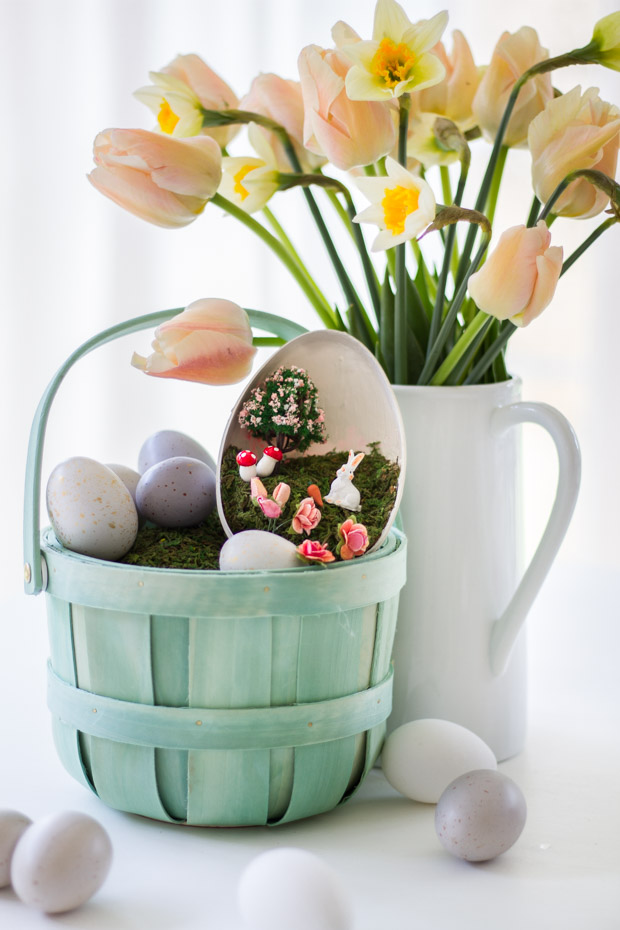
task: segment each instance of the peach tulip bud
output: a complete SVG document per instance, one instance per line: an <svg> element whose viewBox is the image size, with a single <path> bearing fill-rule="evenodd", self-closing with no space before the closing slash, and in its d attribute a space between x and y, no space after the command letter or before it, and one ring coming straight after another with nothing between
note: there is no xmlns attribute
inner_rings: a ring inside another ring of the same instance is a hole
<svg viewBox="0 0 620 930"><path fill-rule="evenodd" d="M304 107L300 82L286 79L272 73L265 73L257 76L253 81L248 92L242 99L239 106L243 110L253 112L273 120L284 128L292 142L303 171L312 172L326 160L312 153L305 148L303 143L304 127ZM282 171L290 172L293 168L280 138L273 132L263 127L253 124L256 135L261 134L265 137L275 157L277 167ZM255 146L255 139L249 139Z"/></svg>
<svg viewBox="0 0 620 930"><path fill-rule="evenodd" d="M381 101L356 101L349 99L345 87L345 78L352 65L350 59L342 52L335 50L326 50L312 44L302 50L298 62L305 111L304 134L304 144L310 151L324 155L337 167L344 170L373 163L392 150L396 138L395 123L388 105Z"/></svg>
<svg viewBox="0 0 620 930"><path fill-rule="evenodd" d="M317 526L321 519L321 513L316 506L312 498L309 497L302 500L292 520L292 528L297 533L304 533L309 534Z"/></svg>
<svg viewBox="0 0 620 930"><path fill-rule="evenodd" d="M154 84L136 90L134 96L149 107L156 116L159 129L165 133L183 137L203 134L212 137L221 146L226 146L241 128L236 124L220 127L203 127L203 110L219 110L234 109L238 107L238 99L232 90L197 54L179 55L159 72L150 72L149 76Z"/></svg>
<svg viewBox="0 0 620 930"><path fill-rule="evenodd" d="M272 494L273 499L283 508L288 501L291 493L290 486L283 482L279 482L276 486Z"/></svg>
<svg viewBox="0 0 620 930"><path fill-rule="evenodd" d="M473 101L473 112L476 122L488 139L494 140L511 92L518 78L533 65L548 58L548 51L541 46L536 31L530 27L521 27L515 34L503 33L494 50L491 61L481 81ZM539 114L553 97L553 89L549 72L534 77L527 81L519 92L503 141L506 146L522 146L526 144L529 125L533 118Z"/></svg>
<svg viewBox="0 0 620 930"><path fill-rule="evenodd" d="M462 32L454 29L452 54L448 55L441 41L431 51L442 63L446 72L445 78L439 83L418 92L413 99L420 112L437 114L451 120L465 133L477 124L472 109L473 99L481 79L481 71L476 66L468 43Z"/></svg>
<svg viewBox="0 0 620 930"><path fill-rule="evenodd" d="M135 353L130 364L150 375L204 383L214 385L235 383L243 379L250 371L256 350L252 343L252 332L247 314L240 306L228 300L211 298L197 300L189 305L183 312L164 323L155 330L155 339L152 344L154 351L147 359Z"/></svg>
<svg viewBox="0 0 620 930"><path fill-rule="evenodd" d="M559 183L572 171L583 169L595 169L615 178L620 135L620 109L601 100L595 88L589 88L582 94L579 85L567 93L550 101L543 112L536 117L530 126L528 138L532 159L532 180L536 195L541 202L548 200ZM608 203L609 196L583 178L579 178L570 184L553 206L553 213L563 216L589 218L601 212Z"/></svg>
<svg viewBox="0 0 620 930"><path fill-rule="evenodd" d="M97 134L94 145L94 159L97 165L87 177L98 190L117 204L140 218L159 226L175 228L189 224L201 213L209 199L216 193L221 177L221 155L219 147L213 139L202 137L181 140L138 129L111 129Z"/></svg>
<svg viewBox="0 0 620 930"><path fill-rule="evenodd" d="M268 498L259 495L257 502L263 514L269 519L276 519L281 515L282 511L278 503Z"/></svg>
<svg viewBox="0 0 620 930"><path fill-rule="evenodd" d="M551 234L544 221L539 221L536 227L515 226L505 231L501 236L496 247L480 271L471 275L468 286L470 295L481 310L501 320L510 319L516 326L525 326L541 313L552 300L562 267L563 251L561 247L550 246Z"/></svg>
<svg viewBox="0 0 620 930"><path fill-rule="evenodd" d="M250 480L250 486L251 498L256 501L260 497L266 498L268 496L267 491L259 477L255 475Z"/></svg>

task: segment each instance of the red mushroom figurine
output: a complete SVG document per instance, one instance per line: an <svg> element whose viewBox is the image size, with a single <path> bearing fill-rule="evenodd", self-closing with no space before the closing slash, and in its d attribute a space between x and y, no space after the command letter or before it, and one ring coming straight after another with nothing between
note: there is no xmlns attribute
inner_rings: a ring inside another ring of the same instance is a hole
<svg viewBox="0 0 620 930"><path fill-rule="evenodd" d="M256 455L249 450L241 450L236 457L236 461L239 467L239 475L243 481L250 482L251 478L256 476L257 472L257 466L256 468L257 459Z"/></svg>
<svg viewBox="0 0 620 930"><path fill-rule="evenodd" d="M261 477L271 476L277 463L281 461L283 456L281 450L275 446L270 446L265 448L256 468L256 474Z"/></svg>

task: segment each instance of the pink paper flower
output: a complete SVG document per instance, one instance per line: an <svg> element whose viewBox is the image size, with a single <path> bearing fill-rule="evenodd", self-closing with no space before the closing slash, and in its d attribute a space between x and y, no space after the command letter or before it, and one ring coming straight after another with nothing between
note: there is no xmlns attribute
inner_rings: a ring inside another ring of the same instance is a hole
<svg viewBox="0 0 620 930"><path fill-rule="evenodd" d="M367 530L363 524L356 523L350 518L339 526L338 530L342 540L338 548L338 553L343 560L349 560L364 553L368 546L369 542Z"/></svg>
<svg viewBox="0 0 620 930"><path fill-rule="evenodd" d="M251 495L252 499L257 500L262 497L267 499L267 491L264 485L259 477L255 476L250 479L250 487Z"/></svg>
<svg viewBox="0 0 620 930"><path fill-rule="evenodd" d="M292 527L295 532L309 534L317 526L321 519L321 513L316 506L314 500L310 497L302 500L292 521Z"/></svg>
<svg viewBox="0 0 620 930"><path fill-rule="evenodd" d="M257 502L263 513L268 519L276 519L281 515L282 511L278 503L268 498L259 495Z"/></svg>
<svg viewBox="0 0 620 930"><path fill-rule="evenodd" d="M288 501L290 496L291 490L289 485L283 482L279 482L276 486L272 494L273 500L277 502L283 508Z"/></svg>
<svg viewBox="0 0 620 930"><path fill-rule="evenodd" d="M310 563L316 562L321 563L327 563L335 560L335 556L326 548L324 544L314 540L307 539L297 547L297 551L301 559Z"/></svg>

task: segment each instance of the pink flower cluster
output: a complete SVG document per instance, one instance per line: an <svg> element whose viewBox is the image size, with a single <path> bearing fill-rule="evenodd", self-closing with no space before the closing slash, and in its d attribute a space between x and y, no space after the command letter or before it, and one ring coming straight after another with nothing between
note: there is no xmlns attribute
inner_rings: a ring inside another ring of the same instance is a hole
<svg viewBox="0 0 620 930"><path fill-rule="evenodd" d="M342 560L349 560L361 555L366 551L369 543L368 533L364 525L356 522L349 518L342 524L338 528L341 539L337 550Z"/></svg>
<svg viewBox="0 0 620 930"><path fill-rule="evenodd" d="M300 503L292 521L292 528L297 533L305 533L309 535L312 530L317 526L321 519L321 513L312 497L307 497Z"/></svg>
<svg viewBox="0 0 620 930"><path fill-rule="evenodd" d="M300 557L305 561L309 563L326 563L335 561L335 556L328 550L324 544L314 540L307 539L297 547L297 551Z"/></svg>

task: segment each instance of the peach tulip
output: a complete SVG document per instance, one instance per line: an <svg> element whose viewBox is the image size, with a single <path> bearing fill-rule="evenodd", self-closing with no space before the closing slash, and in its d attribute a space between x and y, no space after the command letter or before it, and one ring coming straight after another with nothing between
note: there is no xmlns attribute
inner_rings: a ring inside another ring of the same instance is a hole
<svg viewBox="0 0 620 930"><path fill-rule="evenodd" d="M272 73L262 73L254 79L247 94L243 97L239 105L240 109L256 113L273 120L284 128L293 144L298 158L304 171L313 171L326 160L308 151L303 145L304 129L304 106L300 82L286 79ZM290 172L293 168L282 142L275 133L262 127L255 125L255 129L265 136L274 154L277 167L282 171Z"/></svg>
<svg viewBox="0 0 620 930"><path fill-rule="evenodd" d="M179 55L168 65L158 72L149 72L153 84L136 90L134 96L149 107L156 116L159 129L165 133L177 136L193 136L201 133L213 138L222 146L226 146L240 129L239 125L203 128L203 110L224 110L238 107L238 99L232 90L197 54Z"/></svg>
<svg viewBox="0 0 620 930"><path fill-rule="evenodd" d="M349 100L345 87L346 76L351 67L351 62L344 53L336 50L325 50L312 44L303 49L298 59L301 87L305 109L304 144L312 152L325 156L337 167L344 170L373 163L392 150L396 139L396 129L392 114L385 102Z"/></svg>
<svg viewBox="0 0 620 930"><path fill-rule="evenodd" d="M291 488L286 482L279 482L274 489L272 496L273 500L282 507L284 507L288 501L291 493Z"/></svg>
<svg viewBox="0 0 620 930"><path fill-rule="evenodd" d="M258 476L252 476L250 479L250 487L251 497L254 501L261 497L265 498L268 496L266 488Z"/></svg>
<svg viewBox="0 0 620 930"><path fill-rule="evenodd" d="M595 88L589 88L582 94L579 85L567 93L550 101L544 111L532 121L529 131L528 138L532 159L532 181L538 199L544 203L551 195L559 183L571 172L580 169L596 169L614 179L617 164L620 135L620 109L601 100ZM608 203L609 196L582 177L571 183L552 208L555 214L572 217L589 218L601 212Z"/></svg>
<svg viewBox="0 0 620 930"><path fill-rule="evenodd" d="M481 81L473 101L473 114L484 135L492 141L495 137L511 92L518 78L533 65L548 58L548 51L541 46L536 31L530 27L521 27L515 34L503 33L495 47L491 61ZM525 146L529 124L553 97L553 89L549 72L534 77L527 81L520 91L502 143L508 146Z"/></svg>
<svg viewBox="0 0 620 930"><path fill-rule="evenodd" d="M252 343L252 332L246 311L229 300L211 298L197 300L189 305L183 312L164 323L156 329L153 344L153 353L147 358L134 353L131 364L149 375L212 384L233 384L243 379L250 371L256 350Z"/></svg>
<svg viewBox="0 0 620 930"><path fill-rule="evenodd" d="M216 193L221 177L221 155L219 147L213 139L203 137L181 140L138 129L110 129L98 134L94 144L94 159L97 165L88 176L91 183L102 193L133 214L156 225L172 228L188 225L201 213L209 199Z"/></svg>
<svg viewBox="0 0 620 930"><path fill-rule="evenodd" d="M276 519L281 516L282 510L279 504L273 500L259 495L257 502L263 514L269 519Z"/></svg>
<svg viewBox="0 0 620 930"><path fill-rule="evenodd" d="M561 247L550 246L551 234L544 221L539 221L536 227L515 226L505 231L501 236L496 247L480 271L473 274L469 280L469 294L481 310L501 320L510 319L516 326L525 326L540 314L552 300L562 267L563 251Z"/></svg>
<svg viewBox="0 0 620 930"><path fill-rule="evenodd" d="M481 79L481 72L476 66L468 43L462 32L454 29L452 54L448 55L441 41L431 51L443 64L446 74L441 82L418 92L413 98L418 110L423 113L432 113L449 119L457 125L463 133L471 129L477 124L472 109L473 99Z"/></svg>

